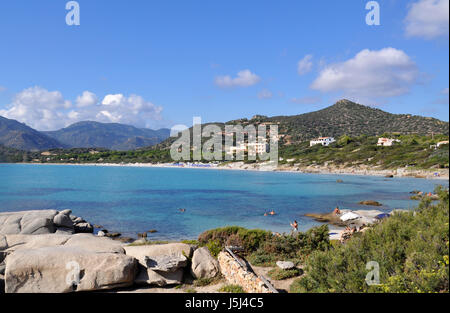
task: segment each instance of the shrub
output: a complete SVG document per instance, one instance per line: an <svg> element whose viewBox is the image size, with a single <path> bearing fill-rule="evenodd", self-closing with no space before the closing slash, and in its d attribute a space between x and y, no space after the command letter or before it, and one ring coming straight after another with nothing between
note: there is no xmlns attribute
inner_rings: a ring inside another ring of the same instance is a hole
<svg viewBox="0 0 450 313"><path fill-rule="evenodd" d="M369 229L364 233L357 234L344 245L337 245L327 250L313 252L306 262L306 275L293 283L291 287L291 291L302 292L449 292L449 199L448 190L436 189L441 201L437 204L432 204L430 200L425 199L414 212L404 212L398 213ZM364 281L368 271L365 264L370 261L375 261L379 263L380 277L380 284L370 286Z"/></svg>
<svg viewBox="0 0 450 313"><path fill-rule="evenodd" d="M252 264L264 266L269 266L273 265L275 261L282 259L286 260L290 260L297 263L302 262L312 251L319 250L323 251L330 247L329 234L328 225L324 225L310 229L306 233L301 232L292 235L278 236L274 236L261 244L258 250L251 255L249 259Z"/></svg>
<svg viewBox="0 0 450 313"><path fill-rule="evenodd" d="M230 285L225 285L221 287L218 291L220 292L233 293L244 293L244 291L241 286L237 285L228 284Z"/></svg>
<svg viewBox="0 0 450 313"><path fill-rule="evenodd" d="M303 271L300 269L296 268L288 270L286 270L279 268L274 268L267 273L269 277L275 280L282 280L294 277L299 276L301 275Z"/></svg>
<svg viewBox="0 0 450 313"><path fill-rule="evenodd" d="M237 244L243 247L247 253L257 250L261 243L271 238L272 237L272 233L268 231L256 229L250 230L241 227L235 226L230 226L206 231L201 234L198 239L199 243L203 244L208 246L208 243L213 242L216 247L220 246L220 250L224 248L224 245Z"/></svg>

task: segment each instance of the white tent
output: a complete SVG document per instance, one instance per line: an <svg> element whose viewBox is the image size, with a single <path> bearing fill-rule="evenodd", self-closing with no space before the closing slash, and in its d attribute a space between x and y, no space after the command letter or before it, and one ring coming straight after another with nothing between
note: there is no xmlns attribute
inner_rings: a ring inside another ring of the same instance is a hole
<svg viewBox="0 0 450 313"><path fill-rule="evenodd" d="M347 212L349 213L346 213L339 218L343 221L346 221L356 219L360 217L359 215L352 212Z"/></svg>

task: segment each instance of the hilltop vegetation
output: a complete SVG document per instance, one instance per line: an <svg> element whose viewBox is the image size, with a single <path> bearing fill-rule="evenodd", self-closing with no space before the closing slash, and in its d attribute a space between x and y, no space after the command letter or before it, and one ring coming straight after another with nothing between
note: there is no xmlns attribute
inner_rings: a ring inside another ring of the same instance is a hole
<svg viewBox="0 0 450 313"><path fill-rule="evenodd" d="M429 135L435 133L449 134L449 126L448 122L444 122L437 119L407 114L393 114L374 108L355 103L348 100L340 100L334 105L318 111L294 116L282 116L267 118L258 118L264 122L268 122L279 123L279 133L288 135L293 143L297 143L321 136L339 137L343 135L356 136L364 135L371 136L376 136L385 133L392 133Z"/></svg>
<svg viewBox="0 0 450 313"><path fill-rule="evenodd" d="M395 138L401 141L389 147L377 146L378 137L364 135L356 137L352 137L345 135L338 138L336 142L326 147L321 145L309 146L309 142L299 144L280 147L279 154L283 159L282 164L291 163L303 166L316 165L354 166L363 165L385 169L401 168L406 166L424 169L433 168L448 168L449 164L449 145L441 145L438 150L432 146L438 142L448 140L448 136L442 135L431 136L409 135L383 134L382 137Z"/></svg>

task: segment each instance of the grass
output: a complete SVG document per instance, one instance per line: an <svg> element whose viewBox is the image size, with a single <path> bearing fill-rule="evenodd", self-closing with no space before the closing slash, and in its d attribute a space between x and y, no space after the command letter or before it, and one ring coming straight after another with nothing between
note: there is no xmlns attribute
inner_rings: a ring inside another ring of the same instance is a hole
<svg viewBox="0 0 450 313"><path fill-rule="evenodd" d="M241 286L237 285L229 284L223 286L218 290L219 292L230 293L245 293Z"/></svg>
<svg viewBox="0 0 450 313"><path fill-rule="evenodd" d="M218 283L223 279L223 278L220 274L212 278L200 278L194 281L193 284L195 286L200 287L217 284Z"/></svg>
<svg viewBox="0 0 450 313"><path fill-rule="evenodd" d="M297 268L286 270L277 267L269 271L267 274L271 279L276 280L282 280L300 276L303 272L302 270Z"/></svg>

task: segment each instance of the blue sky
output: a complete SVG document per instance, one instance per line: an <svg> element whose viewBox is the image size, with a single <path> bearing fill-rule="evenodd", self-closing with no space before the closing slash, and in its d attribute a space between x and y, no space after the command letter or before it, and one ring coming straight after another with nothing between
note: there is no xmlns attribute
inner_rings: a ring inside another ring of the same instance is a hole
<svg viewBox="0 0 450 313"><path fill-rule="evenodd" d="M192 125L192 116L201 116L204 122L223 121L260 114L269 115L293 115L325 108L341 98L347 98L394 113L409 113L435 117L448 121L449 51L448 14L448 0L379 1L381 26L366 25L366 1L359 0L341 1L321 0L317 1L205 0L126 1L80 0L80 26L66 25L66 1L52 0L17 0L0 3L0 115L19 120L40 130L56 129L83 119L126 123L149 128L169 127L175 124Z"/></svg>

